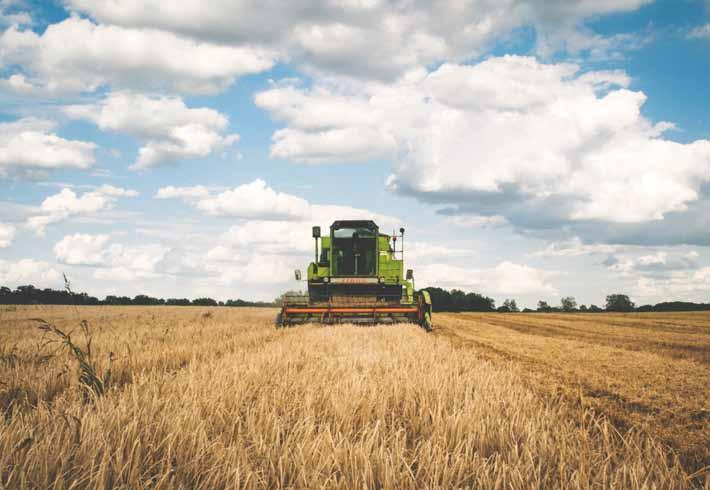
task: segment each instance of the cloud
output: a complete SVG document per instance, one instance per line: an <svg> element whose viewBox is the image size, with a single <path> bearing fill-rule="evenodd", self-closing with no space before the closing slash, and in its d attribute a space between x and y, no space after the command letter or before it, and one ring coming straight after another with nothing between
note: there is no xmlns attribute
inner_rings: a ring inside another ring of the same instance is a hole
<svg viewBox="0 0 710 490"><path fill-rule="evenodd" d="M10 287L14 287L21 285L32 284L36 286L56 286L60 280L61 274L47 262L26 258L14 262L0 259L0 284Z"/></svg>
<svg viewBox="0 0 710 490"><path fill-rule="evenodd" d="M169 96L152 97L128 92L112 92L102 101L96 104L66 106L63 111L72 118L93 121L102 131L111 131L129 134L144 142L144 146L140 148L137 160L130 168L137 170L149 168L187 158L205 157L213 152L230 146L238 140L238 135L226 133L229 122L227 116L215 110L207 108L188 108L181 98Z"/></svg>
<svg viewBox="0 0 710 490"><path fill-rule="evenodd" d="M69 0L70 7L102 22L119 25L127 29L145 28L154 29L221 45L240 46L251 43L278 51L282 58L291 60L311 71L338 74L361 79L394 80L413 68L429 65L444 60L466 60L481 54L485 48L521 26L535 26L539 38L545 39L547 50L553 50L569 36L584 37L577 33L584 19L594 16L635 10L651 0L633 0L598 2L573 2L541 0L523 0L462 2L453 0L438 2L319 1L299 0L288 2L254 2L222 0L211 2L208 10L197 0L189 0L178 3L161 0L150 0L146 2L116 2L109 0ZM584 43L576 38L571 44L575 47Z"/></svg>
<svg viewBox="0 0 710 490"><path fill-rule="evenodd" d="M274 190L263 179L257 179L249 183L216 193L203 186L181 187L168 186L159 189L154 196L158 199L179 198L207 215L237 218L257 222L299 222L296 226L303 227L303 220L328 226L337 219L374 219L382 226L399 226L400 222L396 218L362 209L336 205L315 205L297 196Z"/></svg>
<svg viewBox="0 0 710 490"><path fill-rule="evenodd" d="M273 143L270 153L272 157L291 159L303 163L318 164L318 163L362 161L392 156L395 148L393 139L378 131L368 128L343 128L317 132L308 132L290 129L282 129L275 132L273 136Z"/></svg>
<svg viewBox="0 0 710 490"><path fill-rule="evenodd" d="M389 229L399 225L399 219L361 209L344 206L324 205L311 205L308 217L299 217L293 220L248 220L230 227L220 238L217 245L208 251L208 257L217 260L231 259L233 257L242 257L251 253L261 253L275 255L306 255L313 252L313 239L311 235L311 225L319 225L326 229L337 219L373 219L384 232Z"/></svg>
<svg viewBox="0 0 710 490"><path fill-rule="evenodd" d="M29 83L27 78L24 75L17 73L10 75L7 79L0 78L0 92L6 92L18 94L22 96L37 96L42 94L41 89Z"/></svg>
<svg viewBox="0 0 710 490"><path fill-rule="evenodd" d="M0 223L0 248L5 248L9 246L12 242L15 236L16 228L12 224Z"/></svg>
<svg viewBox="0 0 710 490"><path fill-rule="evenodd" d="M108 235L75 234L66 236L55 244L54 251L57 260L68 265L94 266L93 276L98 279L128 281L141 279L162 277L161 264L172 248L157 244L130 245L119 243L109 243L110 239Z"/></svg>
<svg viewBox="0 0 710 490"><path fill-rule="evenodd" d="M622 61L625 57L627 52L641 49L653 41L653 34L649 32L643 33L622 33L604 36L596 33L591 29L574 23L543 30L537 40L536 50L537 54L546 59L552 58L554 54L563 53L592 62L598 62Z"/></svg>
<svg viewBox="0 0 710 490"><path fill-rule="evenodd" d="M54 252L56 257L60 262L71 265L98 265L103 263L105 259L105 252L104 247L109 239L108 235L75 234L65 236L61 241L57 242L54 248Z"/></svg>
<svg viewBox="0 0 710 490"><path fill-rule="evenodd" d="M310 206L307 201L296 196L276 191L269 187L262 179L257 179L248 184L244 184L217 194L212 194L205 186L183 187L177 187L170 186L159 189L155 196L157 199L179 198L191 204L198 209L212 216L223 216L240 218L273 220L284 219L302 219L310 215Z"/></svg>
<svg viewBox="0 0 710 490"><path fill-rule="evenodd" d="M293 269L298 268L302 269L308 262L313 260L314 244L311 234L311 225L319 225L327 229L336 219L374 219L384 233L400 225L400 221L396 218L353 207L329 205L311 205L309 219L283 220L247 220L232 226L216 240L216 244L201 258L202 267L207 271L217 275L222 284L230 284L241 282L260 284L288 283L293 277ZM443 250L433 245L422 243L410 243L407 247L408 257L426 257L434 255ZM470 255L470 251L452 250L446 249L455 256Z"/></svg>
<svg viewBox="0 0 710 490"><path fill-rule="evenodd" d="M469 257L477 255L477 251L470 248L461 248L429 243L420 241L414 241L406 240L405 245L405 264L412 265L422 262L422 263L433 260L440 260L443 258L449 259L454 258ZM402 244L398 241L396 245L397 253L400 249ZM399 252L395 256L400 259Z"/></svg>
<svg viewBox="0 0 710 490"><path fill-rule="evenodd" d="M507 224L507 220L503 216L499 215L484 216L478 215L455 215L453 216L448 216L444 219L445 223L464 228L494 228L503 226Z"/></svg>
<svg viewBox="0 0 710 490"><path fill-rule="evenodd" d="M94 164L95 143L65 139L54 133L57 124L49 120L28 117L12 122L0 123L0 178L15 175L30 177L44 176L50 170L71 168L80 169L86 169Z"/></svg>
<svg viewBox="0 0 710 490"><path fill-rule="evenodd" d="M689 32L688 37L694 39L710 39L710 23L706 23L693 29Z"/></svg>
<svg viewBox="0 0 710 490"><path fill-rule="evenodd" d="M212 216L227 216L245 218L275 219L294 218L299 219L307 216L309 212L309 204L303 199L286 193L278 192L267 186L263 180L258 179L248 184L245 184L219 194L202 199L197 202L197 208Z"/></svg>
<svg viewBox="0 0 710 490"><path fill-rule="evenodd" d="M333 85L306 89L288 88L300 92L294 104L282 95L283 86L270 89L256 96L255 102L288 125L272 148L296 148L290 157L298 161L323 158L301 135L320 135L346 130L357 133L376 132L396 142L396 154L388 184L389 189L429 202L449 205L446 214L500 215L519 228L535 227L536 222L558 227L566 223L601 221L621 223L645 222L662 219L669 213L686 211L689 204L698 200L701 186L710 179L710 141L701 140L681 145L662 136L673 125L663 122L654 125L640 114L646 95L626 89L629 79L623 72L596 71L579 74L579 67L571 64L545 64L528 57L503 56L472 65L444 64L435 70L390 86L363 84L356 87ZM342 124L327 117L317 126L307 121L314 109L334 101L339 111L351 104L357 117ZM337 161L338 147L329 147L329 159ZM342 156L350 158L349 148L343 144Z"/></svg>
<svg viewBox="0 0 710 490"><path fill-rule="evenodd" d="M650 274L655 275L662 274L670 271L687 270L697 270L700 266L698 262L698 253L694 251L690 251L685 253L674 253L670 254L666 251L657 251L656 253L637 256L620 256L610 257L607 263L609 270L620 273L627 276L637 277Z"/></svg>
<svg viewBox="0 0 710 490"><path fill-rule="evenodd" d="M68 219L74 216L88 216L112 208L118 197L134 197L138 195L136 191L105 185L93 191L87 192L79 196L69 188L64 188L58 193L48 197L41 203L39 215L30 217L27 221L27 226L32 229L39 235L43 235L47 225Z"/></svg>
<svg viewBox="0 0 710 490"><path fill-rule="evenodd" d="M234 46L193 40L170 32L146 28L134 29L113 25L97 24L85 18L73 16L49 26L41 35L29 30L12 26L0 35L0 66L11 67L20 65L29 77L28 83L49 93L94 91L104 86L176 91L191 93L213 93L228 87L237 76L269 70L275 61L271 50L244 45Z"/></svg>
<svg viewBox="0 0 710 490"><path fill-rule="evenodd" d="M337 96L324 90L317 90L313 93L307 94L293 86L275 86L270 90L258 93L254 98L256 105L266 110L275 118L286 122L294 127L279 130L273 134L273 144L270 152L272 157L287 158L306 163L318 164L333 161L364 161L377 158L394 156L396 146L395 141L388 133L377 130L376 126L381 115L374 112L366 100L353 96Z"/></svg>
<svg viewBox="0 0 710 490"><path fill-rule="evenodd" d="M32 22L32 18L28 12L21 10L22 7L24 7L24 3L13 0L0 0L0 26L15 26L31 24Z"/></svg>
<svg viewBox="0 0 710 490"><path fill-rule="evenodd" d="M708 294L710 294L710 267L704 267L693 270L683 270L673 271L667 275L659 276L644 276L637 278L635 283L631 289L631 293L637 300L641 300L646 303L653 303L661 301L671 301L681 299L685 301L708 302Z"/></svg>
<svg viewBox="0 0 710 490"><path fill-rule="evenodd" d="M533 257L575 257L588 255L607 254L613 254L628 249L628 246L614 245L602 243L585 243L577 236L572 239L567 241L553 242L549 243L543 250L539 250L530 254Z"/></svg>
<svg viewBox="0 0 710 490"><path fill-rule="evenodd" d="M206 198L210 196L210 191L206 186L197 185L199 186L182 187L167 186L159 189L154 197L158 199L165 199L176 198L190 201L194 199Z"/></svg>
<svg viewBox="0 0 710 490"><path fill-rule="evenodd" d="M244 284L260 285L267 284L286 284L293 276L292 259L279 255L271 255L263 254L253 254L246 257L235 256L231 261L207 261L204 266L206 272L216 275L219 283L223 285Z"/></svg>
<svg viewBox="0 0 710 490"><path fill-rule="evenodd" d="M427 285L434 285L446 288L456 288L475 291L485 294L490 294L500 296L510 296L534 294L557 294L556 288L549 283L549 279L556 274L525 265L504 261L494 267L481 269L469 268L442 263L432 263L419 266L415 273L415 279L420 286Z"/></svg>
<svg viewBox="0 0 710 490"><path fill-rule="evenodd" d="M98 279L129 281L144 278L151 278L160 277L159 265L169 252L171 248L156 244L151 244L135 246L120 244L112 244L104 253L106 257L104 266L96 269L93 276Z"/></svg>

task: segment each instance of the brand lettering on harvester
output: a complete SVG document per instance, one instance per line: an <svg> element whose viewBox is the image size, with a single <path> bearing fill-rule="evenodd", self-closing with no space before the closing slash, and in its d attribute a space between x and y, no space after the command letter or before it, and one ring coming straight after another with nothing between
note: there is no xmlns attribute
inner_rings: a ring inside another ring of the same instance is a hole
<svg viewBox="0 0 710 490"><path fill-rule="evenodd" d="M377 282L377 278L361 277L340 277L332 279L332 282L340 284L370 284L374 282Z"/></svg>

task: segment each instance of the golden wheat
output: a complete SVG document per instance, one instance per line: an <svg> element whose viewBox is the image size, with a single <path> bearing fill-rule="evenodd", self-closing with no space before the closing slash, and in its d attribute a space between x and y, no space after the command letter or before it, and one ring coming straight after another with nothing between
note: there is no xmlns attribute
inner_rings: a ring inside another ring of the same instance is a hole
<svg viewBox="0 0 710 490"><path fill-rule="evenodd" d="M538 392L556 397L562 396L567 401L602 414L621 429L632 427L643 430L671 447L689 471L702 475L710 471L710 392L707 381L710 377L710 313L656 313L652 314L596 314L494 315L480 314L440 315L437 333L496 362L502 362L517 370L521 378Z"/></svg>
<svg viewBox="0 0 710 490"><path fill-rule="evenodd" d="M411 325L364 328L308 326L279 331L273 329L274 310L223 308L104 307L75 309L68 307L21 307L3 313L0 329L0 405L5 415L0 442L0 485L9 488L273 488L302 487L355 488L423 488L446 487L504 488L690 488L694 481L663 444L634 429L620 433L604 418L541 394L512 365L484 359L477 349L464 348L444 336L432 336ZM87 348L77 328L80 319L87 319L93 337L91 361L99 377L111 373L104 395L85 396L72 355L49 340L30 318L42 318L71 336L79 348Z"/></svg>

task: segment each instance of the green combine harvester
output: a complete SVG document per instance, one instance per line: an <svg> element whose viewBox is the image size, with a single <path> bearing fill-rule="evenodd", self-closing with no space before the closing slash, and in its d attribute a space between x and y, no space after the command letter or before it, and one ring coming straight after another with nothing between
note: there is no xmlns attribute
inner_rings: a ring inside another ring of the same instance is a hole
<svg viewBox="0 0 710 490"><path fill-rule="evenodd" d="M404 228L400 228L400 235L379 233L379 227L371 220L339 220L331 224L329 236L321 236L321 229L317 226L313 227L313 237L315 241L315 261L309 264L307 272L308 294L284 295L282 308L276 319L277 328L306 323L336 324L341 323L366 324L395 323L416 323L429 332L432 328L432 305L428 291L415 292L413 272L410 268L404 275ZM295 274L297 280L301 280L301 272L296 269ZM398 238L400 242L400 249L396 250Z"/></svg>

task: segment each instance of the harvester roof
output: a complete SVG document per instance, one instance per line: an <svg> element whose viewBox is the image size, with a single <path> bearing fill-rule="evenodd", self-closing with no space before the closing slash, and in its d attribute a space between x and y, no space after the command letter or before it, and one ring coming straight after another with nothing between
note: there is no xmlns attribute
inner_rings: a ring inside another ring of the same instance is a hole
<svg viewBox="0 0 710 490"><path fill-rule="evenodd" d="M374 229L378 227L374 221L370 220L338 220L333 222L331 228L337 229L344 228L363 228Z"/></svg>

